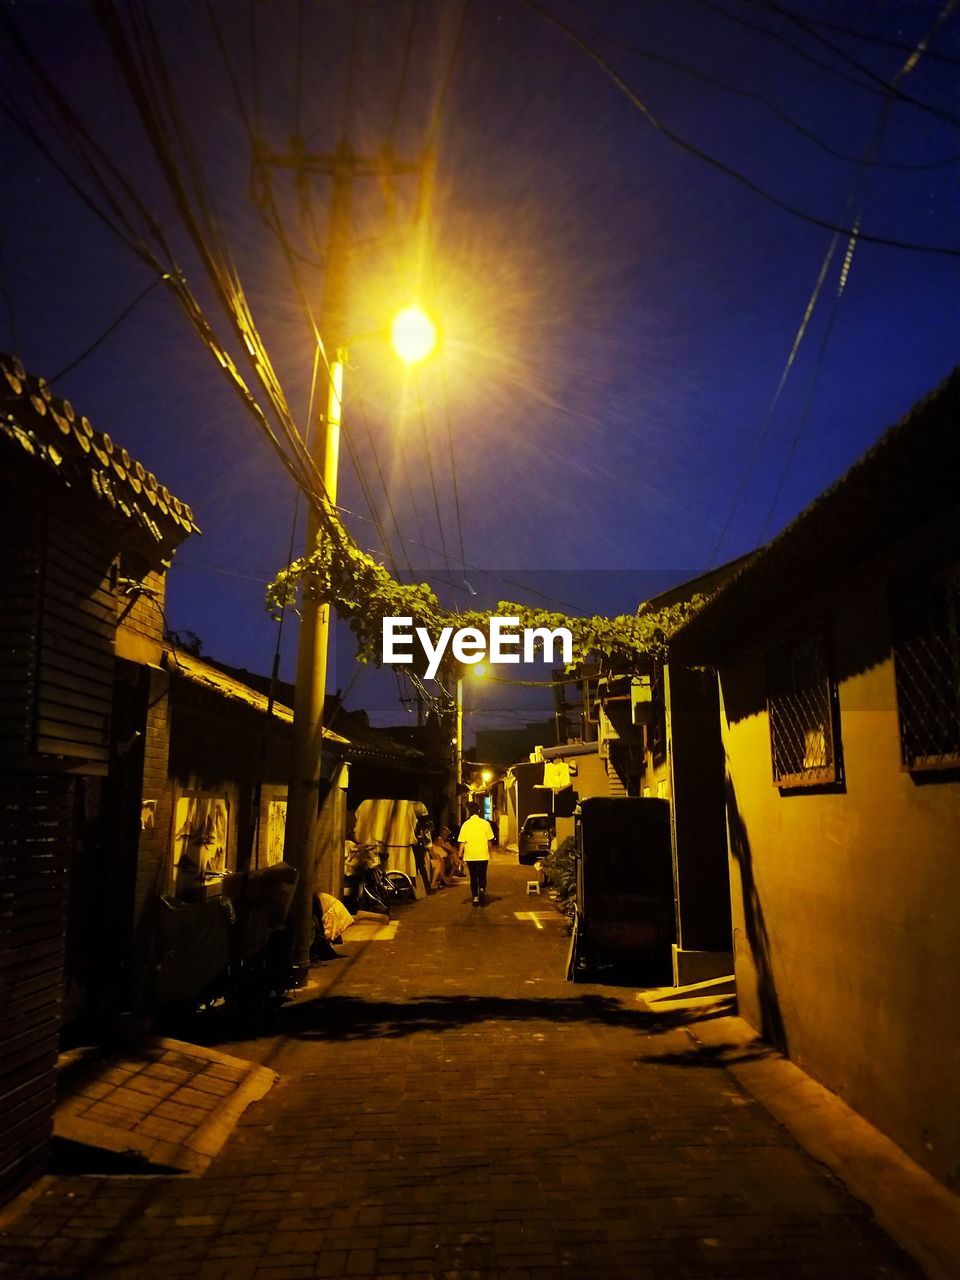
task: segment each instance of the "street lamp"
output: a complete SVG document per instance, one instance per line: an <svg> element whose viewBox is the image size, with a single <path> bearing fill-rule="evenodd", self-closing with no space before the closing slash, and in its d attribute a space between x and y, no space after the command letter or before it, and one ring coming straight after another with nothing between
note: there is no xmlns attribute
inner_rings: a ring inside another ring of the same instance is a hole
<svg viewBox="0 0 960 1280"><path fill-rule="evenodd" d="M391 326L391 341L396 353L405 363L413 364L421 361L431 354L436 345L437 336L434 324L424 311L417 304L402 309L394 319Z"/></svg>
<svg viewBox="0 0 960 1280"><path fill-rule="evenodd" d="M322 770L323 720L331 605L315 601L305 592L301 604L294 705L293 750L283 859L298 870L298 880L289 919L292 967L296 986L308 981L314 890L339 892L333 881L315 886L317 858L323 846L320 827ZM331 504L337 503L339 449L346 345L345 340L327 344L335 354L330 362L326 415L319 423L314 442L314 457L322 476L323 491ZM324 319L342 315L345 296L343 265L346 257L347 197L343 183L335 182L328 261L331 265L324 301ZM427 357L435 344L437 332L428 317L418 307L408 307L396 317L391 328L395 350L409 365ZM307 555L316 549L320 526L315 511L308 514Z"/></svg>

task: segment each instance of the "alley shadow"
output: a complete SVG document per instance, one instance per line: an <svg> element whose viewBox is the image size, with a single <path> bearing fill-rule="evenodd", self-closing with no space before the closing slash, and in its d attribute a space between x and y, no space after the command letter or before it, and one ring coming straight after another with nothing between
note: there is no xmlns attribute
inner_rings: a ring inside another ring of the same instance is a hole
<svg viewBox="0 0 960 1280"><path fill-rule="evenodd" d="M788 1041L773 973L770 944L762 905L755 880L752 851L745 823L740 812L732 780L728 774L726 780L726 798L730 851L739 868L744 927L756 972L762 1037L788 1057Z"/></svg>
<svg viewBox="0 0 960 1280"><path fill-rule="evenodd" d="M141 1176L182 1175L183 1169L150 1161L147 1157L133 1151L117 1152L101 1147L55 1135L51 1138L49 1156L46 1173L56 1176L116 1176L120 1177Z"/></svg>
<svg viewBox="0 0 960 1280"><path fill-rule="evenodd" d="M657 1012L628 1008L617 998L592 994L556 998L449 995L395 1001L336 995L283 1009L277 1019L277 1031L284 1036L319 1042L338 1042L377 1039L398 1039L422 1033L434 1033L489 1022L543 1022L555 1025L590 1024L622 1029L649 1036L733 1013L733 1000L699 1010L691 1008Z"/></svg>
<svg viewBox="0 0 960 1280"><path fill-rule="evenodd" d="M684 1067L725 1069L738 1064L765 1059L779 1055L771 1045L757 1037L745 1044L727 1042L709 1045L697 1044L684 1051L645 1055L645 1062Z"/></svg>

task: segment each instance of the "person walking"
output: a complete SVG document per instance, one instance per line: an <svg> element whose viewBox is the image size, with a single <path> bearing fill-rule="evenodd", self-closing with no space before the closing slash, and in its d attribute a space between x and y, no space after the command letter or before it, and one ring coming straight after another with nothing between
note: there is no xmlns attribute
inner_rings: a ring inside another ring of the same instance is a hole
<svg viewBox="0 0 960 1280"><path fill-rule="evenodd" d="M469 807L469 816L459 829L458 840L460 855L466 863L470 878L473 905L479 905L485 900L487 875L491 845L494 839L494 833L489 823L481 817L479 804L472 802Z"/></svg>

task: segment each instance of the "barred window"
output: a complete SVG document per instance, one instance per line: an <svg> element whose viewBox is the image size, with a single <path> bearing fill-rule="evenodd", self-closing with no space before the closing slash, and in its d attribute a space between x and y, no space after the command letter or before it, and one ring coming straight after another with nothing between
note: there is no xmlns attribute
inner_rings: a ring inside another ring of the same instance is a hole
<svg viewBox="0 0 960 1280"><path fill-rule="evenodd" d="M838 755L838 719L835 712L835 689L829 671L826 642L824 636L811 636L774 650L768 657L767 681L773 781L782 788L818 786L839 782Z"/></svg>
<svg viewBox="0 0 960 1280"><path fill-rule="evenodd" d="M897 698L902 763L909 769L956 768L960 763L960 564L921 582L895 587L891 597Z"/></svg>

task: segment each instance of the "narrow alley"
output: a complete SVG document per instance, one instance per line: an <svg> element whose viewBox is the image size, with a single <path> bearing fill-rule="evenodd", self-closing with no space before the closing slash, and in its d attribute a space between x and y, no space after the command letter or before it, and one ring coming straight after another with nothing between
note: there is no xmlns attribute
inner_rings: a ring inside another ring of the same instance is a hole
<svg viewBox="0 0 960 1280"><path fill-rule="evenodd" d="M871 1218L685 1030L689 1010L657 1015L631 988L575 986L563 981L568 941L563 920L546 900L525 895L528 872L509 855L494 855L487 906L473 909L466 889L455 887L405 908L388 927L360 924L345 934L344 957L316 969L318 987L281 1012L269 1037L219 1047L267 1065L280 1074L274 1089L246 1110L235 1132L203 1177L54 1176L43 1181L26 1208L6 1225L0 1250L0 1276L14 1277L273 1277L622 1277L643 1280L689 1277L829 1277L833 1280L921 1275Z"/></svg>

